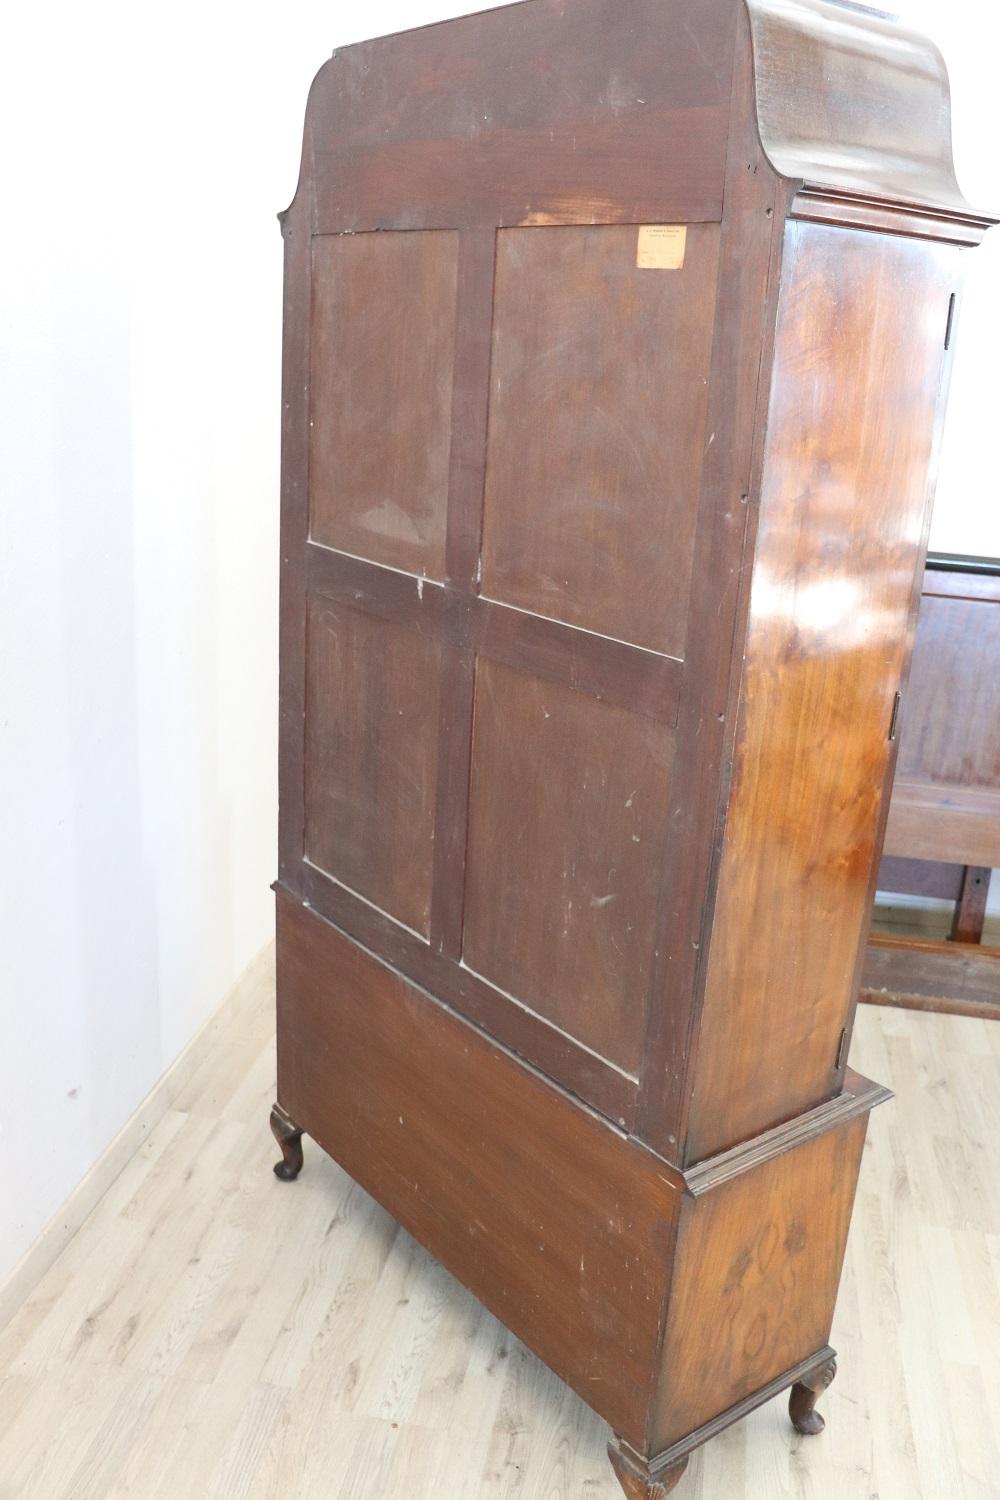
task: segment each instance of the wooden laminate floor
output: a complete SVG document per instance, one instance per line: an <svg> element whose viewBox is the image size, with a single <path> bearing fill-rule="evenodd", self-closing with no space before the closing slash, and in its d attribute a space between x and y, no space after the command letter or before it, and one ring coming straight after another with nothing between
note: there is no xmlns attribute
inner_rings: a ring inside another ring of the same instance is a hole
<svg viewBox="0 0 1000 1500"><path fill-rule="evenodd" d="M267 1116L274 1089L271 995L266 977L244 995L239 1019L0 1338L0 1500L533 1500L621 1500L604 1455L606 1428L308 1141L305 1173L295 1185L276 1182ZM834 1335L842 1372L823 1403L829 1427L819 1439L799 1439L788 1426L782 1399L772 1403L695 1455L677 1500L995 1500L1000 1494L1000 1023L865 1007L859 1016L853 1063L896 1090L898 1099L873 1117Z"/></svg>

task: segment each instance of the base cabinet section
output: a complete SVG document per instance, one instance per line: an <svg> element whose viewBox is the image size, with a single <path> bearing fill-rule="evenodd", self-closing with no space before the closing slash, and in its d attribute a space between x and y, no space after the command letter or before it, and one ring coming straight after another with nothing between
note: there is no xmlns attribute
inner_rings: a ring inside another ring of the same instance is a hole
<svg viewBox="0 0 1000 1500"><path fill-rule="evenodd" d="M304 1130L613 1427L613 1462L628 1494L667 1493L692 1449L786 1387L796 1392L791 1413L800 1431L819 1430L814 1398L833 1359L829 1336L869 1111L887 1092L850 1073L838 1099L683 1173L598 1116L356 944L308 907L278 891L279 1097L273 1127L284 1151L278 1176L295 1176L286 1166Z"/></svg>

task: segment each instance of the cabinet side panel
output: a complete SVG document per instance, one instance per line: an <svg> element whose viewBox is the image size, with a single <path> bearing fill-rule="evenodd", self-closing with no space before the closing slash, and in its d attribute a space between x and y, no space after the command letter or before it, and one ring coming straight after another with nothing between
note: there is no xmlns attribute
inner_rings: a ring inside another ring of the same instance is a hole
<svg viewBox="0 0 1000 1500"><path fill-rule="evenodd" d="M658 1453L822 1349L830 1334L867 1124L865 1115L685 1203L675 1259L675 1271L662 1356L662 1379L654 1409L650 1452Z"/></svg>
<svg viewBox="0 0 1000 1500"><path fill-rule="evenodd" d="M278 893L278 1089L280 1102L306 1131L498 1317L628 1440L640 1445L644 1434L681 1190L662 1164L511 1057L306 908Z"/></svg>
<svg viewBox="0 0 1000 1500"><path fill-rule="evenodd" d="M958 276L957 250L883 235L791 221L787 227L737 748L689 1114L686 1161L699 1161L834 1095L842 1075L841 1031L850 1024L890 766L892 708L908 667L941 407L949 300Z"/></svg>

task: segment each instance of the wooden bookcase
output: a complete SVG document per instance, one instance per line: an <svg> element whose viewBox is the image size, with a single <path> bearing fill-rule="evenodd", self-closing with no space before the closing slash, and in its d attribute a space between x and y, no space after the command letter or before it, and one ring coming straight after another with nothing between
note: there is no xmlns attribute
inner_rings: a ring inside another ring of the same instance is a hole
<svg viewBox="0 0 1000 1500"><path fill-rule="evenodd" d="M305 1130L611 1424L613 1465L630 1496L671 1490L695 1445L787 1386L799 1431L819 1431L815 1399L834 1374L828 1339L868 1113L886 1093L845 1068L894 750L891 732L910 654L963 252L991 223L961 199L951 165L946 74L934 47L876 12L817 0L530 0L336 53L312 84L298 191L287 213L283 423L280 878L278 884L278 1175L297 1176Z"/></svg>

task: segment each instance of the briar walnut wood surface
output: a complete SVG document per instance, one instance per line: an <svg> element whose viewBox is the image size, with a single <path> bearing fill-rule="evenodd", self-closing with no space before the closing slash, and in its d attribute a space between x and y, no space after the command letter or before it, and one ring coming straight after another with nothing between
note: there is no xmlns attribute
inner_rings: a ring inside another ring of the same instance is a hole
<svg viewBox="0 0 1000 1500"><path fill-rule="evenodd" d="M868 1111L884 1095L844 1070L892 761L895 704L906 678L963 251L987 227L953 188L943 80L933 49L856 7L820 1L529 0L524 4L345 49L325 64L309 96L300 187L286 216L278 1103L611 1422L624 1484L664 1493L698 1443L830 1360L828 1337Z"/></svg>

